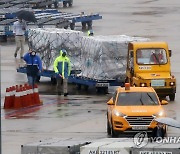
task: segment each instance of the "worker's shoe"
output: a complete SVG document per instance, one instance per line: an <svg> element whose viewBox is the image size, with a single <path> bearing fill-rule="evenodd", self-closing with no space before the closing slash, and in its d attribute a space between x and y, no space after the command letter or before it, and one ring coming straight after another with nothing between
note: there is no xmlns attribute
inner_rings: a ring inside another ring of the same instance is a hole
<svg viewBox="0 0 180 154"><path fill-rule="evenodd" d="M64 96L67 96L68 94L69 93L64 93Z"/></svg>
<svg viewBox="0 0 180 154"><path fill-rule="evenodd" d="M17 53L14 53L14 57L16 58L17 57Z"/></svg>

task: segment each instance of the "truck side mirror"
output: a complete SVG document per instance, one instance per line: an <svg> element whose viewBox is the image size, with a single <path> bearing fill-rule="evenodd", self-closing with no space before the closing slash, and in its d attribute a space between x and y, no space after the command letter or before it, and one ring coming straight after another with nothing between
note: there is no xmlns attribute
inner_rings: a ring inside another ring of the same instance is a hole
<svg viewBox="0 0 180 154"><path fill-rule="evenodd" d="M111 98L107 103L107 105L114 105L113 99Z"/></svg>
<svg viewBox="0 0 180 154"><path fill-rule="evenodd" d="M162 100L161 103L161 105L167 105L169 103L165 100Z"/></svg>
<svg viewBox="0 0 180 154"><path fill-rule="evenodd" d="M169 57L173 56L172 55L172 51L170 50L168 50L169 54Z"/></svg>

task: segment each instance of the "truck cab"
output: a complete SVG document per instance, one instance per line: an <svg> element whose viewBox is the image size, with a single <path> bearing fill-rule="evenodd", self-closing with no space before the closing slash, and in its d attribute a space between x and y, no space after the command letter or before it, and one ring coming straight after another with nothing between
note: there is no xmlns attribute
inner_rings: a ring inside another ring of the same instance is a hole
<svg viewBox="0 0 180 154"><path fill-rule="evenodd" d="M153 87L157 93L160 97L164 97L169 96L170 100L170 101L174 101L175 97L176 89L176 80L174 76L171 72L170 58L171 56L171 50L168 49L168 46L166 42L132 42L128 44L127 66L126 73L126 82L130 82L131 86L142 87Z"/></svg>

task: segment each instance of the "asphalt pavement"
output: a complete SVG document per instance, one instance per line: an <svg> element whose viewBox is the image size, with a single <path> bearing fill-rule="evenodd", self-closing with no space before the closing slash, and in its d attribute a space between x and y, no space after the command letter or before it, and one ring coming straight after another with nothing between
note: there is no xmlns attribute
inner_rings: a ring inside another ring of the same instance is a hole
<svg viewBox="0 0 180 154"><path fill-rule="evenodd" d="M13 55L16 46L13 39L5 43L0 43L1 63L1 115L2 151L3 154L20 154L21 145L32 142L54 137L63 138L68 137L91 140L107 137L106 130L106 103L111 94L107 95L97 95L93 89L91 89L87 92L83 90L77 91L76 86L70 86L70 95L67 97L61 96L57 96L55 92L55 85L52 85L49 78L42 78L39 84L40 97L43 101L43 105L38 107L30 108L19 110L4 110L3 107L6 87L18 84L23 84L27 81L26 74L21 74L16 72L16 68L24 63L19 58L15 59ZM88 13L95 12L100 13L104 19L93 22L93 28L95 35L124 35L147 37L154 41L167 41L172 52L171 64L172 66L172 74L174 74L177 79L177 92L175 101L168 104L164 107L168 116L180 121L180 94L179 84L180 72L179 68L180 64L179 58L180 56L180 48L179 44L180 32L179 16L180 12L180 1L176 0L172 1L156 0L123 0L119 1L115 0L85 0L75 0L72 8L61 9L63 11L76 13L83 12ZM180 132L180 129L177 129L169 127L168 132L168 136L179 136ZM113 87L109 93L113 93ZM26 43L26 52L28 48ZM79 25L76 30L80 29Z"/></svg>

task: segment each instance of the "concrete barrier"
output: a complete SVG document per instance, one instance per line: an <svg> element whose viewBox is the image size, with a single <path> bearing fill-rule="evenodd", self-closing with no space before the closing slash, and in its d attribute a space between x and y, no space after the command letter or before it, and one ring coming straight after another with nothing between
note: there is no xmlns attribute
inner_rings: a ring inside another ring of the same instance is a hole
<svg viewBox="0 0 180 154"><path fill-rule="evenodd" d="M159 143L154 144L156 143L152 144L153 143L149 144L146 146L142 148L132 148L131 151L132 153L130 154L180 154L180 143L178 144L157 144Z"/></svg>
<svg viewBox="0 0 180 154"><path fill-rule="evenodd" d="M89 141L84 139L78 139L66 138L56 139L52 138L54 139L49 139L42 141L38 141L40 142L26 144L21 146L21 154L180 154L180 141L179 139L179 143L169 144L162 142L156 143L158 142L147 142L144 147L139 148L138 149L134 142L132 138L108 138L100 139L92 142L92 141L93 140ZM91 142L93 143L89 143L91 144L88 143Z"/></svg>
<svg viewBox="0 0 180 154"><path fill-rule="evenodd" d="M66 138L64 139L50 139L33 143L26 144L21 146L21 154L79 154L80 152L80 147L84 145L88 144L88 142L83 140L74 140L71 138Z"/></svg>
<svg viewBox="0 0 180 154"><path fill-rule="evenodd" d="M156 143L158 142L152 142L154 143L149 142L144 146L140 148L137 148L132 138L119 138L115 139L108 138L104 139L98 140L97 141L87 145L81 147L80 150L80 154L180 154L180 140L179 143L171 144L166 144L162 142Z"/></svg>

